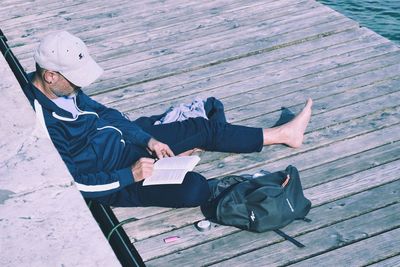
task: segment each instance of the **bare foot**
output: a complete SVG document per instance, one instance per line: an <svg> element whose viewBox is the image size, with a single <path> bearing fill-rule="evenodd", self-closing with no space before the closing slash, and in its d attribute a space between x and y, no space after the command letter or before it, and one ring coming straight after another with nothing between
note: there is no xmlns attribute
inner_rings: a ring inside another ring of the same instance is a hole
<svg viewBox="0 0 400 267"><path fill-rule="evenodd" d="M310 120L312 110L311 110L313 102L310 97L307 101L305 106L301 112L291 121L285 124L278 127L268 129L264 129L264 145L277 144L285 144L289 146L294 148L298 148L302 145L304 137L304 133Z"/></svg>

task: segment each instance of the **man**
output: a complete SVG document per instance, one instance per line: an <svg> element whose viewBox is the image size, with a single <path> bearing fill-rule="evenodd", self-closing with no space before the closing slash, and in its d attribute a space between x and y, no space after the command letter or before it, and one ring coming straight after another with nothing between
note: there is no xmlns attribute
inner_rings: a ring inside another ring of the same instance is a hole
<svg viewBox="0 0 400 267"><path fill-rule="evenodd" d="M264 145L283 144L296 148L301 146L305 129L310 119L312 100L308 100L304 109L289 123L273 128L256 128L220 123L202 118L189 119L184 121L158 125L141 125L126 118L119 112L98 103L83 93L80 88L92 84L104 71L91 57L83 41L67 32L61 31L51 33L42 39L35 53L36 71L29 75L32 82L24 90L36 112L43 121L50 137L75 180L77 186L84 197L115 206L144 206L189 207L201 205L208 199L210 193L206 179L198 173L188 172L182 184L176 185L162 185L142 186L143 180L151 175L155 159L177 155L196 148L212 151L247 153L260 151Z"/></svg>

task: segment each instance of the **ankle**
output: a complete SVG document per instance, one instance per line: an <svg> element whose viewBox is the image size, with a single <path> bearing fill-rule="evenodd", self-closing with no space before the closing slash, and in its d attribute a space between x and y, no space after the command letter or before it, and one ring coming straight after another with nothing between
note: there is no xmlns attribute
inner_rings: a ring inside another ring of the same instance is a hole
<svg viewBox="0 0 400 267"><path fill-rule="evenodd" d="M279 126L277 127L271 128L267 128L263 129L263 136L264 140L263 144L265 145L282 144L288 139L287 131L285 131L284 126Z"/></svg>

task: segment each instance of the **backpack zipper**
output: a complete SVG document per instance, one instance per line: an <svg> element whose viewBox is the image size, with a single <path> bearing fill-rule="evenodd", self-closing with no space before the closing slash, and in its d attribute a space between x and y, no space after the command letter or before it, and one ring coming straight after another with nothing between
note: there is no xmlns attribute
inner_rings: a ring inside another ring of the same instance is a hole
<svg viewBox="0 0 400 267"><path fill-rule="evenodd" d="M290 180L290 175L288 174L287 173L285 181L283 182L281 186L282 186L283 189L289 182Z"/></svg>

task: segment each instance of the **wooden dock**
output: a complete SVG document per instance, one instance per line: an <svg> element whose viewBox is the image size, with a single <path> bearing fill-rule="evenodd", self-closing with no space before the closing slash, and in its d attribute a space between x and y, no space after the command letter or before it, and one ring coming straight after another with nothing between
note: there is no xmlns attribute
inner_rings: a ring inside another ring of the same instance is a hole
<svg viewBox="0 0 400 267"><path fill-rule="evenodd" d="M200 164L196 169L208 178L219 177L229 174L251 173L261 169L276 171L292 164L299 168L306 195L312 200L313 207L309 215L312 223L296 222L283 229L307 246L301 250L271 232L257 234L215 224L210 231L198 232L192 224L203 218L199 208L176 209L158 208L114 208L115 212L120 221L130 218L136 219L123 227L148 266L288 266L400 266L400 48L386 39L338 13L312 0L202 1L167 0L107 1L66 0L62 1L40 0L2 0L0 11L0 24L14 52L28 71L34 70L32 52L40 37L50 30L65 29L81 37L89 46L90 51L105 71L101 79L84 90L97 100L127 113L132 119L145 115L160 114L172 105L189 102L196 97L216 96L224 103L228 120L232 123L263 127L271 126L279 117L282 105L298 113L308 96L314 99L313 117L307 130L304 147L293 150L284 146L265 147L261 153L241 155L224 153L204 153ZM172 236L180 236L178 241L166 244L163 239Z"/></svg>

